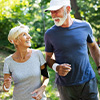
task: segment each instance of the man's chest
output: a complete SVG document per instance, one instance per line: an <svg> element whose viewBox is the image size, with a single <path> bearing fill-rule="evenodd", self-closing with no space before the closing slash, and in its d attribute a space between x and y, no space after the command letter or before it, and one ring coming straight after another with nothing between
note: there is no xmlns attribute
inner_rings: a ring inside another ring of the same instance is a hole
<svg viewBox="0 0 100 100"><path fill-rule="evenodd" d="M66 32L65 31L63 32L59 32L57 35L57 33L51 37L51 42L53 46L54 49L65 49L63 48L67 49L72 48L77 48L75 47L80 48L82 46L87 44L87 38L88 34L86 31L85 33L83 29L83 31L77 30L73 30L69 31Z"/></svg>

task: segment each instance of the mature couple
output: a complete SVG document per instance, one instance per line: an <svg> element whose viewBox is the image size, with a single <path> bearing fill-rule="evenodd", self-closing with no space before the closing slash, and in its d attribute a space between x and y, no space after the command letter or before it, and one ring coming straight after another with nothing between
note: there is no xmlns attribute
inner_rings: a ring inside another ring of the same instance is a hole
<svg viewBox="0 0 100 100"><path fill-rule="evenodd" d="M46 100L45 92L44 92L47 85L49 81L49 78L46 65L48 64L49 67L53 69L56 73L56 77L55 81L60 95L60 99L63 100L99 100L98 95L97 85L94 71L93 70L89 61L87 45L89 47L90 51L91 54L97 66L97 69L100 76L100 50L93 36L92 28L91 28L90 24L85 21L81 21L76 19L72 19L70 15L71 8L70 4L70 0L51 0L50 5L50 7L45 11L50 11L55 24L54 26L47 30L44 37L45 41L46 61L45 60L41 52L41 51L28 48L31 47L31 42L30 44L31 37L28 32L29 28L26 26L21 24L21 25L11 29L9 33L8 38L9 42L14 44L16 51L15 53L9 56L5 59L3 72L4 74L4 82L3 87L4 91L9 91L9 90L11 86L11 76L13 79L14 83L13 100ZM41 82L41 74L43 77L43 82ZM55 55L55 59L52 58L53 53Z"/></svg>

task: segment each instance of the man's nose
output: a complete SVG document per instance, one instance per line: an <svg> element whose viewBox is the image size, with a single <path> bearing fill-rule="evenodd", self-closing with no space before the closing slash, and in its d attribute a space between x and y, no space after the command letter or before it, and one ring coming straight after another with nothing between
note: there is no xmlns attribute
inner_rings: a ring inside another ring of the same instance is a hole
<svg viewBox="0 0 100 100"><path fill-rule="evenodd" d="M58 13L56 11L52 11L54 12L51 12L53 18L57 17Z"/></svg>

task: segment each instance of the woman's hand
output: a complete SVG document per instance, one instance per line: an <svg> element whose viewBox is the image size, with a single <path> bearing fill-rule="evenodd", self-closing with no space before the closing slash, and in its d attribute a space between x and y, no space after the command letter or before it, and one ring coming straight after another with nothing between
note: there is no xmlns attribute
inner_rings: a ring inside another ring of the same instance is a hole
<svg viewBox="0 0 100 100"><path fill-rule="evenodd" d="M9 74L4 74L4 79L3 90L6 92L8 92L10 88L11 84L11 75Z"/></svg>
<svg viewBox="0 0 100 100"><path fill-rule="evenodd" d="M9 88L11 85L11 76L7 77L9 78L4 79L4 84L6 88Z"/></svg>
<svg viewBox="0 0 100 100"><path fill-rule="evenodd" d="M41 100L42 98L43 93L45 90L45 86L41 86L41 87L32 92L31 94L37 94L34 96L31 97L37 100Z"/></svg>

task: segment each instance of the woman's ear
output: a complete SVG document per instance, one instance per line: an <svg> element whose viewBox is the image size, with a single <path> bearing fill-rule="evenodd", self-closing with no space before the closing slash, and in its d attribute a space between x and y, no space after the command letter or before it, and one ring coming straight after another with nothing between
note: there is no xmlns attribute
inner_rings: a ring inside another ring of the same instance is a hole
<svg viewBox="0 0 100 100"><path fill-rule="evenodd" d="M18 45L19 43L18 39L16 39L12 41L15 43L13 44Z"/></svg>

